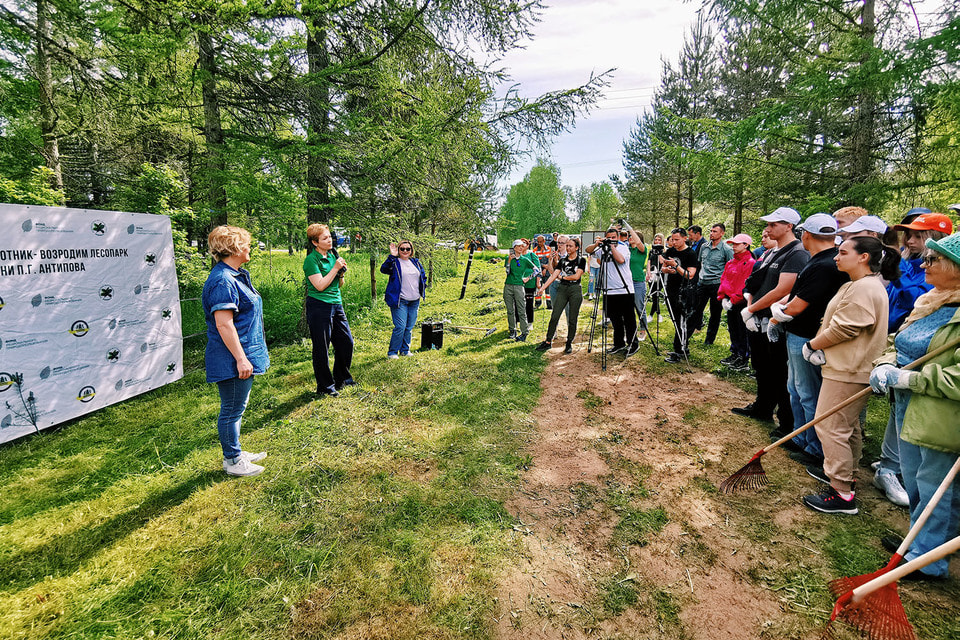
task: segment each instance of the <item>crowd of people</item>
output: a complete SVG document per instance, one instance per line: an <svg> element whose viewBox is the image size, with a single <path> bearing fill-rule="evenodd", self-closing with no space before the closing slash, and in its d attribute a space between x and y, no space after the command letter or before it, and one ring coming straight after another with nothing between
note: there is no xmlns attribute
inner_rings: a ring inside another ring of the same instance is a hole
<svg viewBox="0 0 960 640"><path fill-rule="evenodd" d="M700 227L678 228L645 246L642 235L622 220L585 248L577 236L515 240L505 263L504 299L510 339L526 342L536 308L545 304L551 312L545 338L536 348L544 352L553 346L562 314L567 313L565 353L571 353L584 297L582 279L588 273L587 300L600 296L614 337L609 352L633 355L664 308L674 324L673 348L665 360L676 364L688 359L691 336L704 329L704 345L715 344L725 312L731 353L720 362L736 371L751 367L757 382L756 399L745 407L732 407L734 413L772 424L771 440L780 440L802 425L814 424L783 444L825 489L801 499L807 507L825 514L857 514L856 494L868 389L889 396L889 418L872 481L893 503L908 508L914 524L960 454L960 429L956 420L960 404L960 237L948 215L914 208L894 227L856 206L806 218L784 206L765 216L759 247L751 252L752 238L743 232L725 240L725 225L714 224L705 238ZM250 233L237 227L221 226L211 232L208 243L215 262L201 295L207 323L206 380L218 384L221 406L217 424L226 474L248 477L262 472L265 454L242 451L239 441L240 425L255 375L264 373L269 365L262 318L262 301L243 265L250 259ZM308 252L302 267L306 280L306 318L311 338L316 394L332 397L354 382L350 372L354 343L339 291L348 265L336 252L329 227L315 223L307 228ZM412 241L393 243L380 271L389 276L385 297L395 323L386 358L409 356L411 335L426 288L425 270L415 256ZM953 537L960 528L960 488L949 486L905 556L909 561ZM948 575L945 559L916 572L915 577L937 579ZM883 543L894 552L901 541L890 536ZM653 294L650 315L646 313L647 293Z"/></svg>

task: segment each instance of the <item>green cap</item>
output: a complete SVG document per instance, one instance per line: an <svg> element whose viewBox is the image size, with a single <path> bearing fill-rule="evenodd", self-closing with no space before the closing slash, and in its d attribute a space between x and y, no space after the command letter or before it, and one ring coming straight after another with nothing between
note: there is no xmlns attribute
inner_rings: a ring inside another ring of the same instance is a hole
<svg viewBox="0 0 960 640"><path fill-rule="evenodd" d="M960 266L960 233L955 233L937 241L932 239L927 239L925 244L927 248L933 249L945 256L956 264Z"/></svg>

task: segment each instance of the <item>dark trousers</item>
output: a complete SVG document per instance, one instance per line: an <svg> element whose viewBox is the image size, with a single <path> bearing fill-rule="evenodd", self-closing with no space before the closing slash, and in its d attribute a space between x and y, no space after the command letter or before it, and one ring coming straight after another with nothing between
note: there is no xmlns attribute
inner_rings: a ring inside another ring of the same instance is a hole
<svg viewBox="0 0 960 640"><path fill-rule="evenodd" d="M787 385L788 371L786 341L782 339L773 343L768 341L765 332L748 332L752 363L756 373L757 387L757 395L754 405L754 414L762 418L772 416L775 410L779 424L779 431L785 433L792 431L794 424L790 397Z"/></svg>
<svg viewBox="0 0 960 640"><path fill-rule="evenodd" d="M710 344L714 342L719 329L722 310L721 302L717 298L720 282L713 284L697 284L697 294L696 307L691 312L691 317L689 325L691 331L703 328L703 313L709 302L710 316L704 344Z"/></svg>
<svg viewBox="0 0 960 640"><path fill-rule="evenodd" d="M743 308L747 305L745 301L741 301L733 306L731 310L727 312L727 321L731 344L731 354L735 356L746 357L750 356L750 349L748 337L748 332L744 324L741 313Z"/></svg>
<svg viewBox="0 0 960 640"><path fill-rule="evenodd" d="M534 305L535 289L525 288L525 308L528 324L532 325L534 318Z"/></svg>
<svg viewBox="0 0 960 640"><path fill-rule="evenodd" d="M637 317L635 311L634 295L630 292L623 294L609 295L605 296L607 303L607 312L613 328L613 347L617 348L634 344L637 340Z"/></svg>
<svg viewBox="0 0 960 640"><path fill-rule="evenodd" d="M561 314L566 310L567 318L567 344L572 344L576 334L580 309L583 298L581 285L578 281L569 283L563 282L557 287L556 294L553 298L553 308L547 331L546 339L550 342L554 338Z"/></svg>
<svg viewBox="0 0 960 640"><path fill-rule="evenodd" d="M671 320L674 324L675 332L673 343L673 352L680 354L689 354L690 325L689 318L689 312L684 306L681 294L681 289L673 290L667 289L667 304Z"/></svg>
<svg viewBox="0 0 960 640"><path fill-rule="evenodd" d="M329 393L353 382L349 369L352 361L354 342L342 305L324 302L308 296L306 303L306 316L312 342L312 357L314 373L317 384L317 393ZM332 343L334 354L334 366L332 374L329 365L329 349Z"/></svg>

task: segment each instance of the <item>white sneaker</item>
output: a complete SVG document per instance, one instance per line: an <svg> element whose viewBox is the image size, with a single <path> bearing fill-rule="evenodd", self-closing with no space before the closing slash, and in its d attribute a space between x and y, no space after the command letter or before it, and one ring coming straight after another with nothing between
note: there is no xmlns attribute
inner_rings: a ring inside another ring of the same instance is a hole
<svg viewBox="0 0 960 640"><path fill-rule="evenodd" d="M225 458L223 462L223 469L228 475L235 476L256 476L264 471L264 467L253 463L245 459L241 453L234 464Z"/></svg>
<svg viewBox="0 0 960 640"><path fill-rule="evenodd" d="M387 357L387 359L399 359L399 355L397 354L389 354Z"/></svg>
<svg viewBox="0 0 960 640"><path fill-rule="evenodd" d="M907 494L900 482L896 474L888 470L878 469L874 477L873 482L874 486L883 491L889 501L898 506L905 507L909 507L909 499Z"/></svg>
<svg viewBox="0 0 960 640"><path fill-rule="evenodd" d="M646 318L646 320L648 324L652 324L653 322L653 316L651 315L647 315Z"/></svg>
<svg viewBox="0 0 960 640"><path fill-rule="evenodd" d="M241 451L240 456L243 459L249 462L254 463L258 462L266 457L268 453L264 452L253 453L245 451Z"/></svg>

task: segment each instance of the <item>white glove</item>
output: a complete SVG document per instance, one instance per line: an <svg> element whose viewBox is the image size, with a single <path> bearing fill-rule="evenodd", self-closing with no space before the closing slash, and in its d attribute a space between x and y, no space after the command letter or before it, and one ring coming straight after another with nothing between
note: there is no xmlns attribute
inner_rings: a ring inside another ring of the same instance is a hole
<svg viewBox="0 0 960 640"><path fill-rule="evenodd" d="M821 366L825 364L826 360L824 351L820 349L814 350L810 348L810 342L805 342L802 347L802 355L805 360L811 364L817 366Z"/></svg>
<svg viewBox="0 0 960 640"><path fill-rule="evenodd" d="M891 364L881 364L873 369L870 374L869 381L871 387L876 394L886 394L888 389L887 374L887 370L897 370L897 367Z"/></svg>
<svg viewBox="0 0 960 640"><path fill-rule="evenodd" d="M910 386L910 380L919 374L918 372L906 370L894 367L890 369L886 370L887 386L893 389L905 389L909 390Z"/></svg>
<svg viewBox="0 0 960 640"><path fill-rule="evenodd" d="M759 332L760 328L759 324L753 314L747 310L746 306L741 312L741 316L747 329L753 332Z"/></svg>
<svg viewBox="0 0 960 640"><path fill-rule="evenodd" d="M725 311L729 311L732 309L733 305L732 301L728 298L724 298L721 303L722 307Z"/></svg>
<svg viewBox="0 0 960 640"><path fill-rule="evenodd" d="M778 342L785 332L783 324L772 321L768 323L766 333L769 342L773 343Z"/></svg>
<svg viewBox="0 0 960 640"><path fill-rule="evenodd" d="M783 311L786 305L784 305L778 302L774 302L771 306L772 317L780 323L785 323L794 319L794 316L787 314Z"/></svg>

